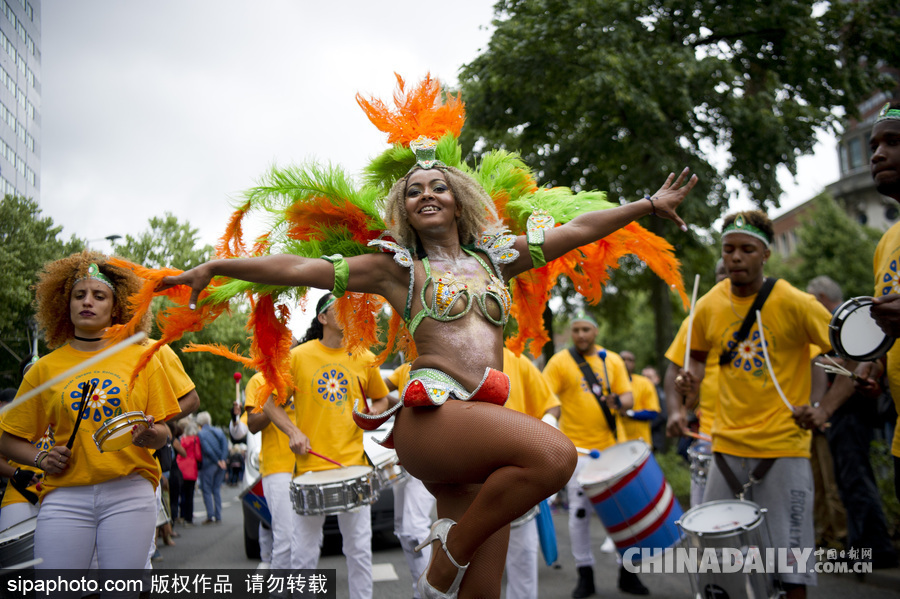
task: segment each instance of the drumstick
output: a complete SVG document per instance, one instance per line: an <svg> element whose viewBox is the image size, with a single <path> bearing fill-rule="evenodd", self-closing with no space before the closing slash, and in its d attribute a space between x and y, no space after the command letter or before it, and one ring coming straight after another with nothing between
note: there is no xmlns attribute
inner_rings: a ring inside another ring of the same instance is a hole
<svg viewBox="0 0 900 599"><path fill-rule="evenodd" d="M711 441L711 437L708 436L701 433L695 433L692 431L688 430L681 433L684 435L698 440L707 441Z"/></svg>
<svg viewBox="0 0 900 599"><path fill-rule="evenodd" d="M339 462L327 457L312 450L308 450L308 453L312 455L320 458L338 466L344 468L345 466Z"/></svg>
<svg viewBox="0 0 900 599"><path fill-rule="evenodd" d="M611 384L607 368L606 359L607 353L605 349L598 350L598 355L601 359L603 367L605 380L607 389L607 396L612 394L611 388ZM618 397L615 398L617 407L622 407Z"/></svg>
<svg viewBox="0 0 900 599"><path fill-rule="evenodd" d="M139 332L130 337L81 362L20 396L0 409L0 415L18 406L44 391L59 382L72 377L93 365L121 351L127 347L142 340L147 336L144 332Z"/></svg>
<svg viewBox="0 0 900 599"><path fill-rule="evenodd" d="M239 372L235 372L233 376L236 384L236 396L235 403L239 404L241 403L240 396L240 382L243 375Z"/></svg>
<svg viewBox="0 0 900 599"><path fill-rule="evenodd" d="M774 385L783 402L792 413L794 412L794 407L788 400L784 394L776 378L767 349L767 346L764 334L763 325L761 317L761 312L757 310L756 315L762 349L765 360Z"/></svg>
<svg viewBox="0 0 900 599"><path fill-rule="evenodd" d="M367 413L372 414L372 405L370 400L367 394L364 386L360 378L357 376L357 381L359 385L365 405L366 405Z"/></svg>
<svg viewBox="0 0 900 599"><path fill-rule="evenodd" d="M77 417L70 437L66 444L66 447L71 450L74 443L75 437L92 396L97 386L98 382L85 381L87 382L82 383L82 398Z"/></svg>
<svg viewBox="0 0 900 599"><path fill-rule="evenodd" d="M683 365L684 372L689 374L690 370L690 354L692 329L696 300L700 277L699 273L695 275L694 284L688 320L688 325L686 341L685 354Z"/></svg>
<svg viewBox="0 0 900 599"><path fill-rule="evenodd" d="M588 455L592 458L597 459L599 458L601 454L599 450L595 449L588 449L576 447L576 451L581 454Z"/></svg>

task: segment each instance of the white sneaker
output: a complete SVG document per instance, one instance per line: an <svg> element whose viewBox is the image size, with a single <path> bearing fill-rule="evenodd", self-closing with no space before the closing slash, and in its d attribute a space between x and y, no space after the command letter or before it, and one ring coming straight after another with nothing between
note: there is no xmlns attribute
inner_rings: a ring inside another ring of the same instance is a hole
<svg viewBox="0 0 900 599"><path fill-rule="evenodd" d="M605 553L615 553L616 549L615 545L611 537L607 536L607 537L603 543L600 548L600 552Z"/></svg>

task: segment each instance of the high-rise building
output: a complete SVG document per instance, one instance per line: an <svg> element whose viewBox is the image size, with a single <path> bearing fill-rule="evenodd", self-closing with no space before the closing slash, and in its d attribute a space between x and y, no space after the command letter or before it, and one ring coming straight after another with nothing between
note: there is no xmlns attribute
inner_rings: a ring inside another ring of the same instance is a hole
<svg viewBox="0 0 900 599"><path fill-rule="evenodd" d="M41 119L40 113L41 73L40 28L41 0L0 0L0 89L0 194L13 194L40 200L40 141Z"/></svg>

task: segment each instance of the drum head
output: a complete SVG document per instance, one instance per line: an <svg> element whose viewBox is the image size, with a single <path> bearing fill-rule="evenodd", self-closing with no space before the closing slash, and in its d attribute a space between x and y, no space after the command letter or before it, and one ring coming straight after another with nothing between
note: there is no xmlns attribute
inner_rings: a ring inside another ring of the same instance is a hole
<svg viewBox="0 0 900 599"><path fill-rule="evenodd" d="M98 429L94 436L95 441L101 452L118 451L124 449L132 444L132 428L137 424L142 423L147 424L146 416L140 411L134 411L125 413L105 421L102 427Z"/></svg>
<svg viewBox="0 0 900 599"><path fill-rule="evenodd" d="M16 541L35 532L37 516L34 516L7 528L0 532L0 547Z"/></svg>
<svg viewBox="0 0 900 599"><path fill-rule="evenodd" d="M829 331L829 337L833 348L838 355L856 361L867 361L876 359L884 355L894 343L894 338L886 335L876 323L871 314L872 299L867 297L859 297L848 300L837 309L832 318Z"/></svg>
<svg viewBox="0 0 900 599"><path fill-rule="evenodd" d="M650 455L650 448L646 443L640 440L634 440L615 445L601 452L600 457L592 460L586 464L577 477L577 481L581 486L596 485L611 485L636 468Z"/></svg>
<svg viewBox="0 0 900 599"><path fill-rule="evenodd" d="M372 472L372 468L367 466L356 465L326 470L307 472L293 479L293 483L299 485L320 485L350 480L364 476Z"/></svg>
<svg viewBox="0 0 900 599"><path fill-rule="evenodd" d="M680 525L686 532L704 535L717 535L727 536L735 532L755 527L761 520L762 515L759 505L749 501L729 500L719 500L705 503L694 507L684 514L680 521Z"/></svg>

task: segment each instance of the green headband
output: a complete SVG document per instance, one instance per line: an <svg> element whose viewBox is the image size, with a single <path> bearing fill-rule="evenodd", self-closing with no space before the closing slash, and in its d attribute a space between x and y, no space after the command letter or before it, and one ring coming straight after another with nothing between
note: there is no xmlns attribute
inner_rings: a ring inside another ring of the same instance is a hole
<svg viewBox="0 0 900 599"><path fill-rule="evenodd" d="M330 307L335 303L336 299L333 295L328 295L329 298L322 306L317 312L317 316L323 314Z"/></svg>
<svg viewBox="0 0 900 599"><path fill-rule="evenodd" d="M99 266L95 263L91 263L88 268L87 275L76 280L76 283L83 280L90 279L96 280L104 284L110 288L110 290L114 291L114 287L111 281L99 270Z"/></svg>
<svg viewBox="0 0 900 599"><path fill-rule="evenodd" d="M726 226L723 231L723 240L729 233L740 233L752 236L760 240L768 248L771 241L766 233L760 229L747 222L742 214L738 214L732 223Z"/></svg>
<svg viewBox="0 0 900 599"><path fill-rule="evenodd" d="M598 324L594 318L587 314L583 312L576 315L571 321L572 325L578 322L585 322L590 324L596 328L599 328Z"/></svg>
<svg viewBox="0 0 900 599"><path fill-rule="evenodd" d="M892 108L890 107L890 103L886 103L880 111L876 119L876 123L886 120L900 120L900 109Z"/></svg>

